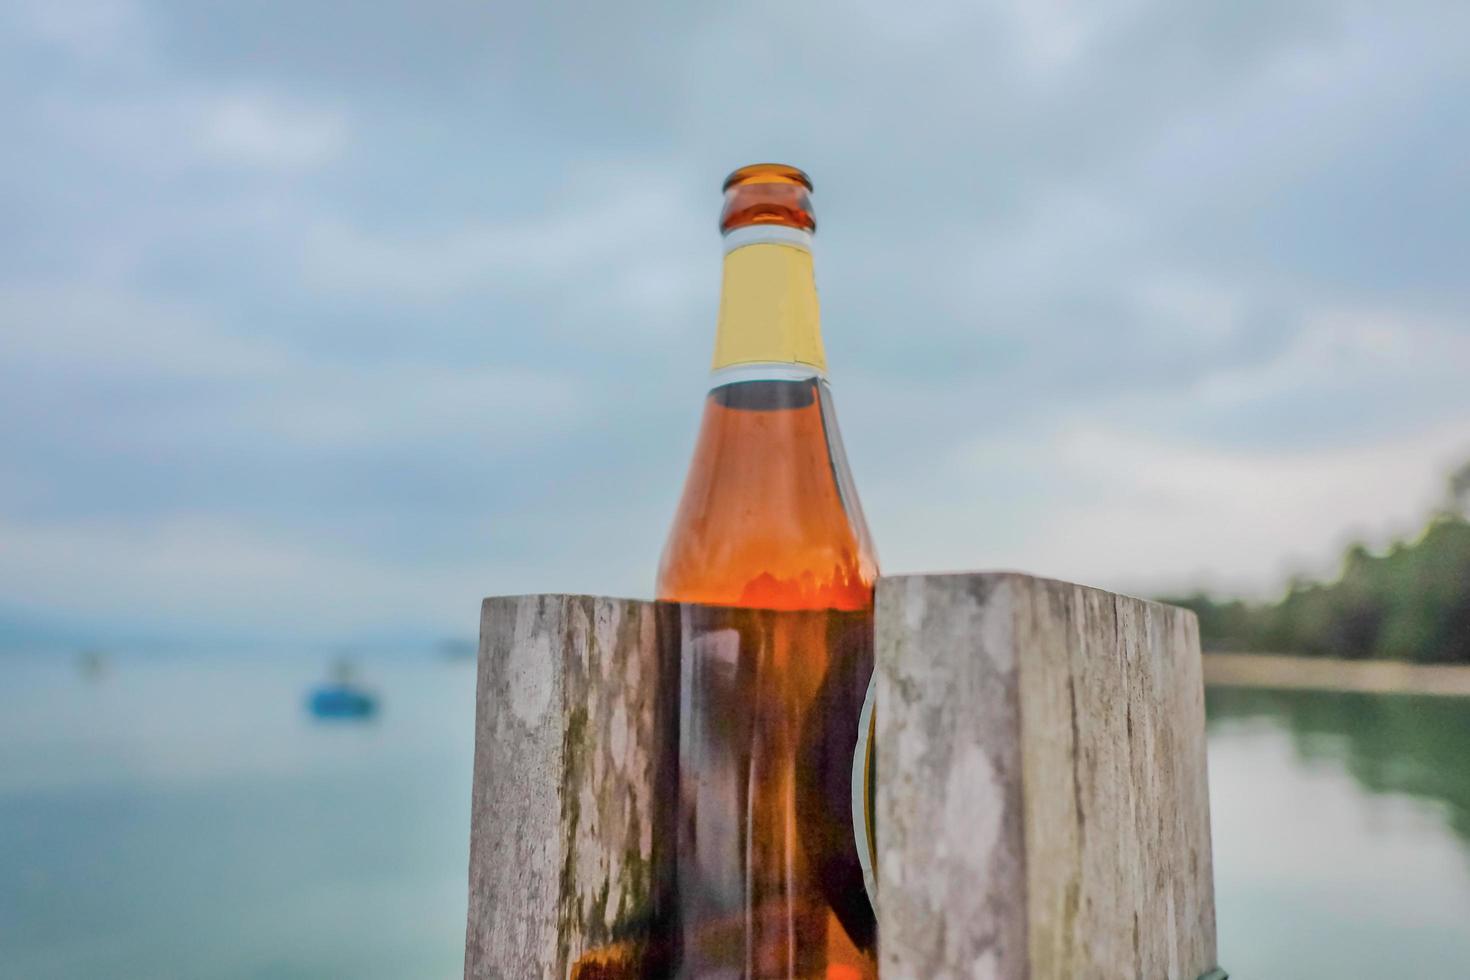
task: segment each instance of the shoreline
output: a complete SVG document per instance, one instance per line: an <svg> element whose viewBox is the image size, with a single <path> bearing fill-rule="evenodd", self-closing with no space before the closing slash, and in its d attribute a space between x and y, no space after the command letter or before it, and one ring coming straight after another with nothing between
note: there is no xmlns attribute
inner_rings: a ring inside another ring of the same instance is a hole
<svg viewBox="0 0 1470 980"><path fill-rule="evenodd" d="M1207 653L1202 656L1205 687L1257 688L1470 697L1470 665L1428 665L1382 660L1354 660L1251 653Z"/></svg>

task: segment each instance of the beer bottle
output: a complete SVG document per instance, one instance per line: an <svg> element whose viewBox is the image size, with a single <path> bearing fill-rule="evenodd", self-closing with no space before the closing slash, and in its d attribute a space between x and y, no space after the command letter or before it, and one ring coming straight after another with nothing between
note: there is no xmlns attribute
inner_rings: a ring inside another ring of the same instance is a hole
<svg viewBox="0 0 1470 980"><path fill-rule="evenodd" d="M864 980L876 977L875 930L854 823L864 823L862 801L853 797L859 719L872 671L872 603L877 564L837 427L828 381L813 272L812 182L801 170L783 164L757 164L737 169L725 182L720 226L724 240L724 268L711 383L684 491L661 559L658 598L701 606L682 613L677 879L678 977L702 980Z"/></svg>

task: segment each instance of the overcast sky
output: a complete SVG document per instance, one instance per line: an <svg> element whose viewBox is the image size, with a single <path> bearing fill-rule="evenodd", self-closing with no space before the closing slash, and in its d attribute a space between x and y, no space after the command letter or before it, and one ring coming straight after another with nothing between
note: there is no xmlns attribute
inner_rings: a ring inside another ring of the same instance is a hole
<svg viewBox="0 0 1470 980"><path fill-rule="evenodd" d="M1344 541L1413 531L1470 441L1470 3L1447 2L879 2L579 4L0 0L0 459L0 611L124 630L322 637L417 629L470 635L483 594L548 590L648 595L701 410L717 298L719 181L735 165L775 158L814 175L825 335L839 416L885 572L1007 567L1145 593L1199 584L1268 596L1294 570L1329 572Z"/></svg>

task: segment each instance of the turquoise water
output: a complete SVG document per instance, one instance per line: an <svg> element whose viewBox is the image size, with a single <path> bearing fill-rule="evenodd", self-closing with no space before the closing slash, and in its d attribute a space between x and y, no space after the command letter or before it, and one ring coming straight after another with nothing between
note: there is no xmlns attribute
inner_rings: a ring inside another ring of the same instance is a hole
<svg viewBox="0 0 1470 980"><path fill-rule="evenodd" d="M1470 977L1470 699L1355 694L1213 690L1208 693L1210 782L1221 961L1235 977L1291 980Z"/></svg>
<svg viewBox="0 0 1470 980"><path fill-rule="evenodd" d="M0 658L0 978L127 978L449 978L462 973L474 671L469 662L365 661L361 680L383 694L384 710L371 724L313 724L302 709L303 693L325 673L325 659L296 656L218 659L117 658L90 681L67 659Z"/></svg>
<svg viewBox="0 0 1470 980"><path fill-rule="evenodd" d="M302 710L302 694L325 673L325 657L117 657L93 678L65 657L0 656L0 978L130 978L449 978L461 975L474 673L470 662L404 658L361 661L361 680L381 693L385 710L371 724L313 724ZM1211 691L1210 749L1221 959L1237 978L1296 980L1470 975L1470 702L1446 699Z"/></svg>

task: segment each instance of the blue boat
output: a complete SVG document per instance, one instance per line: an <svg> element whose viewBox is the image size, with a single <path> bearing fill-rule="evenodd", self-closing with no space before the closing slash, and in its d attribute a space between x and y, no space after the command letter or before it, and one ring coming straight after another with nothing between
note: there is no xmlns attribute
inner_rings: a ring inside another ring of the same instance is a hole
<svg viewBox="0 0 1470 980"><path fill-rule="evenodd" d="M376 699L371 693L347 684L332 683L320 686L312 691L308 700L308 708L314 717L325 719L372 717L377 707Z"/></svg>
<svg viewBox="0 0 1470 980"><path fill-rule="evenodd" d="M315 717L321 719L364 719L372 717L377 709L377 698L372 692L353 683L353 670L350 662L344 659L333 664L331 681L318 686L310 692L307 702L308 711Z"/></svg>

